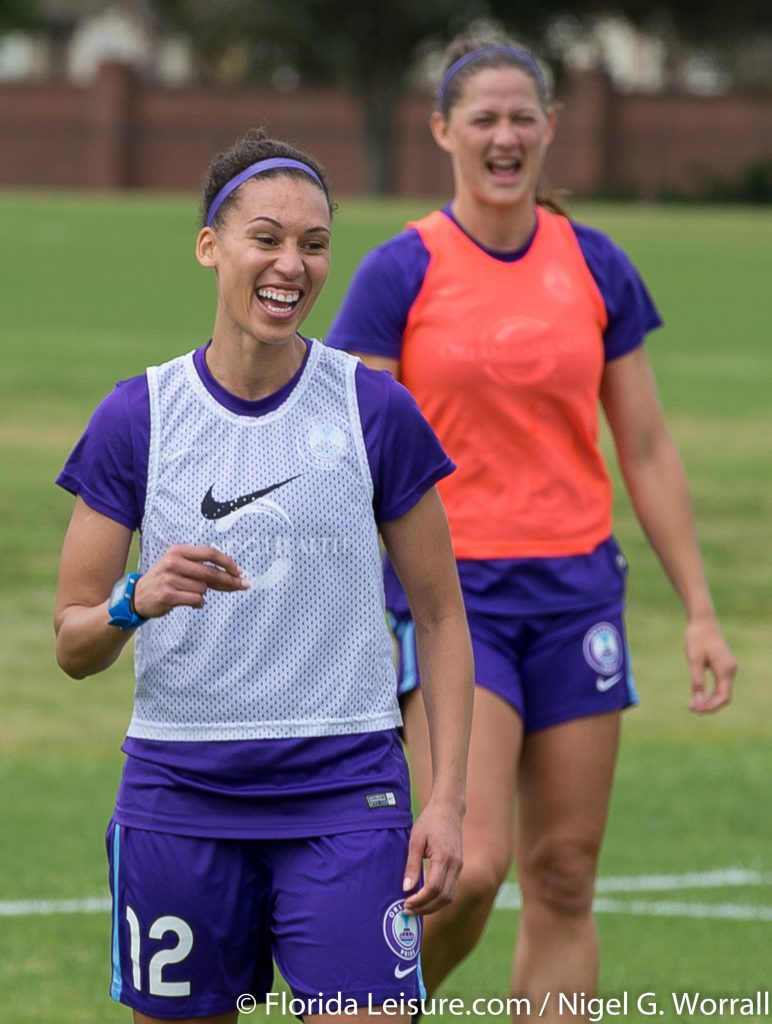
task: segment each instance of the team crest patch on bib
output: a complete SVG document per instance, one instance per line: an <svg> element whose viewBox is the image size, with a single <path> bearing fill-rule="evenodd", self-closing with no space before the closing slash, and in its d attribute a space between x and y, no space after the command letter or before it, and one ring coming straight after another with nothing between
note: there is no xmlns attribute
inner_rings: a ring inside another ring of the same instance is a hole
<svg viewBox="0 0 772 1024"><path fill-rule="evenodd" d="M347 450L348 444L346 435L341 427L333 423L327 422L315 422L310 427L306 436L306 449L303 454L315 465L321 468L330 468L336 465L339 460Z"/></svg>
<svg viewBox="0 0 772 1024"><path fill-rule="evenodd" d="M601 622L592 627L586 634L583 641L583 653L588 665L596 671L605 674L614 674L622 665L623 654L621 639L619 633L613 624L606 622Z"/></svg>
<svg viewBox="0 0 772 1024"><path fill-rule="evenodd" d="M420 951L421 923L419 917L404 913L404 900L398 900L391 904L384 915L383 926L384 936L390 949L403 960L411 961L415 959Z"/></svg>

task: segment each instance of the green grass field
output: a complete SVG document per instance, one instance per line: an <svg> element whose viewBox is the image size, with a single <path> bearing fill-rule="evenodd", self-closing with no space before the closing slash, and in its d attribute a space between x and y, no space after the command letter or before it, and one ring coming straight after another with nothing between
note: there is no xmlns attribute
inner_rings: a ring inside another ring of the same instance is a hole
<svg viewBox="0 0 772 1024"><path fill-rule="evenodd" d="M690 474L705 558L724 626L741 663L735 705L705 721L688 715L680 610L617 488L616 531L631 562L629 630L642 706L625 717L625 736L601 873L599 925L603 958L601 988L605 996L630 994L630 1021L647 1020L633 1006L639 993L657 992L665 1021L708 1020L708 1013L677 1015L669 994L689 990L717 996L740 996L771 987L772 945L772 733L768 679L772 604L769 527L772 516L772 291L772 211L575 205L575 215L609 231L641 268L669 325L649 343L664 404ZM106 675L83 682L70 681L55 666L51 619L58 553L72 503L52 482L98 399L119 379L206 341L212 319L214 284L194 261L195 197L3 193L0 206L6 249L0 287L3 321L0 433L3 487L0 493L0 614L4 628L0 653L0 787L3 811L0 852L0 1017L16 1024L110 1024L130 1016L108 999L109 919L105 913L32 913L42 902L105 896L106 883L102 840L120 770L119 749L131 702L131 663L127 656ZM337 213L332 275L307 331L323 335L360 255L428 205L343 200ZM505 995L517 910L498 909L480 947L441 992L465 999Z"/></svg>

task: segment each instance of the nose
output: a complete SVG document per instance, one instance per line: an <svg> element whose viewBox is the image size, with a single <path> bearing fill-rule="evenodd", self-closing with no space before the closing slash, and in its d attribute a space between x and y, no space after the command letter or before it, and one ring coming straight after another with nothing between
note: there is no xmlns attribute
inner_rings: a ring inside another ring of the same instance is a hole
<svg viewBox="0 0 772 1024"><path fill-rule="evenodd" d="M509 147L517 143L519 138L517 127L509 118L501 118L496 124L493 139L495 144L504 148Z"/></svg>
<svg viewBox="0 0 772 1024"><path fill-rule="evenodd" d="M274 262L274 268L276 272L289 279L296 278L302 274L304 267L301 251L296 244L288 240L281 247L277 252Z"/></svg>

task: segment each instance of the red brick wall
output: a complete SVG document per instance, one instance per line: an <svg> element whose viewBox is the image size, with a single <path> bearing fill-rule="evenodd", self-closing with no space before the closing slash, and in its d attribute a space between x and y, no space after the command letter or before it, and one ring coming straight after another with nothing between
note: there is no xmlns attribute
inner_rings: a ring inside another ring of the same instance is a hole
<svg viewBox="0 0 772 1024"><path fill-rule="evenodd" d="M261 88L205 87L170 89L144 82L124 66L106 64L88 89L61 82L30 85L0 85L0 186L184 189L196 188L210 157L250 127L265 124L270 132L308 149L326 165L336 193L355 194L365 190L365 171L360 114L354 99L335 90L303 89L288 95ZM623 95L615 93L604 75L588 72L573 76L563 89L558 132L547 161L546 176L550 185L567 188L579 196L614 189L652 200L667 189L698 190L710 176L736 180L750 162L772 158L772 98ZM435 148L428 129L432 99L415 95L403 103L398 123L395 192L407 195L446 195L452 183L447 158Z"/></svg>

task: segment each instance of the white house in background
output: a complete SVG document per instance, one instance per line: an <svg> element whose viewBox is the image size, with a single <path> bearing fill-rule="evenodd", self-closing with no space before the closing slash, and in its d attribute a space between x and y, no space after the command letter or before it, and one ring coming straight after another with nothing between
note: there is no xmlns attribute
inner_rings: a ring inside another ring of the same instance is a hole
<svg viewBox="0 0 772 1024"><path fill-rule="evenodd" d="M75 81L85 82L92 78L101 64L108 60L119 60L151 74L153 78L171 85L182 84L190 79L193 71L192 49L182 36L158 36L147 19L140 20L130 10L117 3L80 22L73 33L68 52L68 77Z"/></svg>
<svg viewBox="0 0 772 1024"><path fill-rule="evenodd" d="M129 64L158 81L171 85L183 84L191 78L194 66L192 50L186 39L179 35L159 34L145 4L140 0L119 0L109 5L92 0L43 0L42 6L48 21L47 28L39 33L12 32L0 38L0 81L40 79L56 73L72 81L84 84L91 80L100 64L110 60L117 60Z"/></svg>
<svg viewBox="0 0 772 1024"><path fill-rule="evenodd" d="M593 20L592 24L583 26L573 18L557 19L552 31L552 43L562 53L568 66L579 70L602 66L620 91L657 93L662 91L676 80L679 86L689 92L709 95L723 93L731 87L730 77L711 55L698 49L679 46L674 53L674 41L653 33L641 31L622 16L604 16Z"/></svg>
<svg viewBox="0 0 772 1024"><path fill-rule="evenodd" d="M183 36L159 33L149 0L40 0L47 28L39 34L15 32L0 36L0 81L40 79L56 74L82 83L90 80L99 64L108 59L118 59L131 64L154 79L172 85L185 83L194 76L195 64L192 48ZM552 45L572 68L604 67L619 90L657 93L675 82L686 91L707 94L723 93L731 87L730 75L706 52L675 45L675 40L640 31L622 16L603 16L583 25L575 17L557 18L552 30ZM769 82L772 65L772 41L769 36L748 41L743 48L741 61L735 60L734 82ZM288 90L297 85L297 72L289 68L280 71L275 85Z"/></svg>

